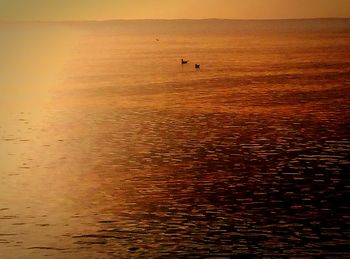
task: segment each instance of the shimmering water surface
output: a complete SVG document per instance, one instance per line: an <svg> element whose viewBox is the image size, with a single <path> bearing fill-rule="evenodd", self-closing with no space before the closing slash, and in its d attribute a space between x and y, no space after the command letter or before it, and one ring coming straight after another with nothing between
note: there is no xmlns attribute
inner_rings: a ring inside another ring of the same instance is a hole
<svg viewBox="0 0 350 259"><path fill-rule="evenodd" d="M1 48L0 73L0 252L1 258L38 258L49 256L56 258L194 258L248 255L270 258L287 256L309 258L320 256L332 258L346 258L350 251L349 159L350 145L350 20L321 20L317 21L236 22L224 21L154 21L57 24L1 24L0 29ZM190 59L190 64L180 65L180 58ZM194 63L201 63L201 70L194 69Z"/></svg>

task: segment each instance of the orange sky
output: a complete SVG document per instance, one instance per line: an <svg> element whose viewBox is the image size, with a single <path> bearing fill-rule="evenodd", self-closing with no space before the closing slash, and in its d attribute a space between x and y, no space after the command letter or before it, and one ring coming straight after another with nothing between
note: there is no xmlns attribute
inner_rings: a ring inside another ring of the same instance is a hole
<svg viewBox="0 0 350 259"><path fill-rule="evenodd" d="M327 17L350 17L350 0L0 0L0 20L97 20L120 19L165 19L188 18L192 19L203 18L258 19L312 18Z"/></svg>

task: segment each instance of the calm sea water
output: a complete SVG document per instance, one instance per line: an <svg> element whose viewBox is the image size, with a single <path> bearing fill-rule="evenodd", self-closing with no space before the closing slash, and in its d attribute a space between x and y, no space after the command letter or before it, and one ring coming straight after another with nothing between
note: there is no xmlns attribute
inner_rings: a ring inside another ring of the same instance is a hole
<svg viewBox="0 0 350 259"><path fill-rule="evenodd" d="M40 258L48 256L56 258L199 258L208 257L225 258L242 255L279 258L284 256L346 258L350 251L349 157L350 147L350 20L318 20L314 21L267 21L263 22L217 21L142 21L91 23L0 24L0 91L0 253L2 258ZM180 58L189 59L189 64L181 65ZM194 69L195 63L201 64L201 70Z"/></svg>

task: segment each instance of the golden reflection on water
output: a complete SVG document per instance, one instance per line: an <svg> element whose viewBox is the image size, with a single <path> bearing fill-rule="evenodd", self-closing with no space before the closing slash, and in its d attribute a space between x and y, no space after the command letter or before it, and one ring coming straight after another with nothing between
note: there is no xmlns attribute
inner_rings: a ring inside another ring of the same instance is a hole
<svg viewBox="0 0 350 259"><path fill-rule="evenodd" d="M0 68L1 73L0 84L0 132L1 190L0 205L2 213L1 236L13 238L13 246L6 246L7 242L3 240L5 245L3 255L9 258L13 256L27 256L27 251L16 248L17 252L13 252L13 248L20 247L26 248L31 244L49 242L47 235L42 235L40 228L62 222L60 215L50 214L50 220L47 219L52 207L60 206L63 192L52 193L52 183L57 176L50 170L48 165L49 161L55 161L55 157L46 156L43 146L52 144L57 140L51 136L46 135L48 119L53 115L53 110L48 109L48 104L53 99L53 94L61 84L63 77L62 73L71 55L73 48L79 39L79 35L68 28L60 26L51 26L43 24L35 25L28 24L18 25L0 26L0 34L2 45L0 52L1 57ZM61 226L53 229L59 233ZM61 186L62 191L66 187Z"/></svg>
<svg viewBox="0 0 350 259"><path fill-rule="evenodd" d="M134 32L111 27L38 25L33 27L1 28L1 34L17 55L8 54L0 66L9 76L2 79L0 86L5 93L1 98L1 153L0 240L0 250L6 256L35 257L49 255L57 257L142 256L228 256L234 254L272 255L276 253L290 255L339 254L348 245L349 235L343 228L348 219L344 196L350 187L345 175L349 165L348 153L350 146L348 132L349 112L349 37L347 32L327 31L322 34L295 32L286 33L249 31L226 34L196 34L189 40L181 29L175 33ZM183 56L192 62L184 67L179 62ZM200 71L193 69L194 61L203 64ZM26 40L26 46L17 43Z"/></svg>

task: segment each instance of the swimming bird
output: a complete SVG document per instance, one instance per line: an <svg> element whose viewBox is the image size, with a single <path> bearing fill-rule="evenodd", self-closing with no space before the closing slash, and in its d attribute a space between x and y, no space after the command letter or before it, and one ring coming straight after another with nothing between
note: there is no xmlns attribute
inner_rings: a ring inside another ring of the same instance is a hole
<svg viewBox="0 0 350 259"><path fill-rule="evenodd" d="M187 60L181 59L181 64L186 64L190 61Z"/></svg>
<svg viewBox="0 0 350 259"><path fill-rule="evenodd" d="M198 69L200 69L200 64L195 64L195 68Z"/></svg>

